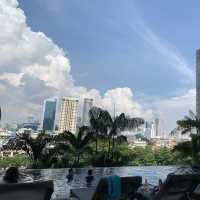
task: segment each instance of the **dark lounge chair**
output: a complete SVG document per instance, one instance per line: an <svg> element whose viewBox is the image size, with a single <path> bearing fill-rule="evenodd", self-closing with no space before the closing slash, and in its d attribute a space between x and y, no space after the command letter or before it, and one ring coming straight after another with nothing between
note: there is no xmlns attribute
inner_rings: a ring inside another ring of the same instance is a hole
<svg viewBox="0 0 200 200"><path fill-rule="evenodd" d="M72 189L71 192L71 196L76 198L79 200L107 200L108 195L108 184L106 179L104 178L102 178L99 182L97 186L97 187L86 188L76 189ZM122 177L121 180L121 185L122 197L134 197L135 194L138 188L141 186L142 182L142 177L137 176L135 177Z"/></svg>
<svg viewBox="0 0 200 200"><path fill-rule="evenodd" d="M196 174L178 175L173 174L169 174L166 180L163 184L160 190L157 194L153 199L158 200L191 200L195 199L200 200L200 193L196 192L195 191L195 190L200 183L200 175Z"/></svg>
<svg viewBox="0 0 200 200"><path fill-rule="evenodd" d="M53 181L35 181L37 182L18 183L1 183L0 186L0 199L3 200L50 200L51 196L53 192Z"/></svg>

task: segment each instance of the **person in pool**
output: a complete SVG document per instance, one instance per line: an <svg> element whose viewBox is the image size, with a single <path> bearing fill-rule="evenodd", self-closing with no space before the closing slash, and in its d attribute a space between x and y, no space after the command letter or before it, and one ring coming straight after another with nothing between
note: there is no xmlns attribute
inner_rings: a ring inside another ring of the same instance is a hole
<svg viewBox="0 0 200 200"><path fill-rule="evenodd" d="M6 172L3 178L3 181L9 183L18 183L19 181L19 179L20 175L17 167L9 167L6 171Z"/></svg>
<svg viewBox="0 0 200 200"><path fill-rule="evenodd" d="M73 169L71 167L68 171L68 175L66 177L68 181L68 183L72 181L74 176Z"/></svg>
<svg viewBox="0 0 200 200"><path fill-rule="evenodd" d="M2 176L2 181L6 183L12 183L27 182L32 182L34 181L32 177L26 174L22 173L20 173L17 167L9 167L6 171L3 177Z"/></svg>
<svg viewBox="0 0 200 200"><path fill-rule="evenodd" d="M93 172L93 170L91 169L89 169L87 174L86 179L87 185L90 185L94 179Z"/></svg>

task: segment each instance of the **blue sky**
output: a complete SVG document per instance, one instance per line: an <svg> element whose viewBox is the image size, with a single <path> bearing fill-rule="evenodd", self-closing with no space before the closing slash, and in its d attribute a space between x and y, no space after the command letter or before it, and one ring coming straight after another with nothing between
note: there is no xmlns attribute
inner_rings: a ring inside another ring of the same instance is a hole
<svg viewBox="0 0 200 200"><path fill-rule="evenodd" d="M170 53L185 59L188 68L194 71L195 55L195 51L199 46L200 36L199 21L200 15L199 10L200 2L196 1L190 2L185 0L169 1L164 1L156 0L152 1L140 0L125 0L121 1L111 0L83 0L50 0L38 1L40 0L28 1L20 0L20 6L26 14L28 23L34 31L42 31L67 52L71 62L72 68L72 74L77 84L83 85L88 88L96 88L103 92L114 87L123 87L128 86L135 92L138 97L142 94L163 97L167 97L172 96L194 86L195 77L191 79L186 75L176 70L177 62L169 56L167 52L163 55L158 46L149 43L155 43L149 35L144 36L139 32L144 32L142 26L153 32L158 40L160 40L164 48ZM149 37L145 40L144 37Z"/></svg>
<svg viewBox="0 0 200 200"><path fill-rule="evenodd" d="M75 96L81 99L87 97L94 98L95 105L102 107L112 112L114 103L118 114L123 112L131 116L139 116L151 121L155 117L161 118L168 132L176 126L176 121L188 113L189 108L195 111L195 50L200 47L200 31L199 24L200 14L199 10L200 2L196 0L192 2L184 0L169 1L151 0L153 1L140 0L30 0L0 0L0 30L4 30L0 34L0 104L3 109L3 120L8 122L23 121L30 115L40 120L44 100L51 97Z"/></svg>

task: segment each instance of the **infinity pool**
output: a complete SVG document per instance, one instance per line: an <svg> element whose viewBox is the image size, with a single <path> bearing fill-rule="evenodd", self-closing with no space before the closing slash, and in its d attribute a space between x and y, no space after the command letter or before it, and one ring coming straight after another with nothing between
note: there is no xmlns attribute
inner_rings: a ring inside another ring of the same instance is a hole
<svg viewBox="0 0 200 200"><path fill-rule="evenodd" d="M71 183L67 183L66 174L67 176L68 170L69 169L53 169L31 170L26 170L26 174L27 173L35 180L39 180L50 179L54 181L54 189L55 191L53 195L52 199L64 199L69 197L69 192L71 188L80 188L87 187L86 184L85 177L87 173L88 168L76 168L78 169L74 169L74 179ZM138 176L138 175L143 177L143 182L146 178L150 184L156 184L158 183L158 179L162 179L164 180L168 174L175 171L178 167L172 166L150 166L146 167L125 167L103 168L94 168L94 173L95 179L93 183L94 187L98 182L100 178L106 175L108 175L115 174L123 177L124 176Z"/></svg>

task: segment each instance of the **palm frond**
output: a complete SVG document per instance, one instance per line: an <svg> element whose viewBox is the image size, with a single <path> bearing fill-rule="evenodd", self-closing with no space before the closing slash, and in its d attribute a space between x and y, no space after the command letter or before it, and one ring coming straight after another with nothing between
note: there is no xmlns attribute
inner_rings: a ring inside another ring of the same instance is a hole
<svg viewBox="0 0 200 200"><path fill-rule="evenodd" d="M178 144L173 148L173 152L177 151L181 153L184 157L191 156L192 154L192 146L190 141L185 141L187 142L182 142Z"/></svg>

